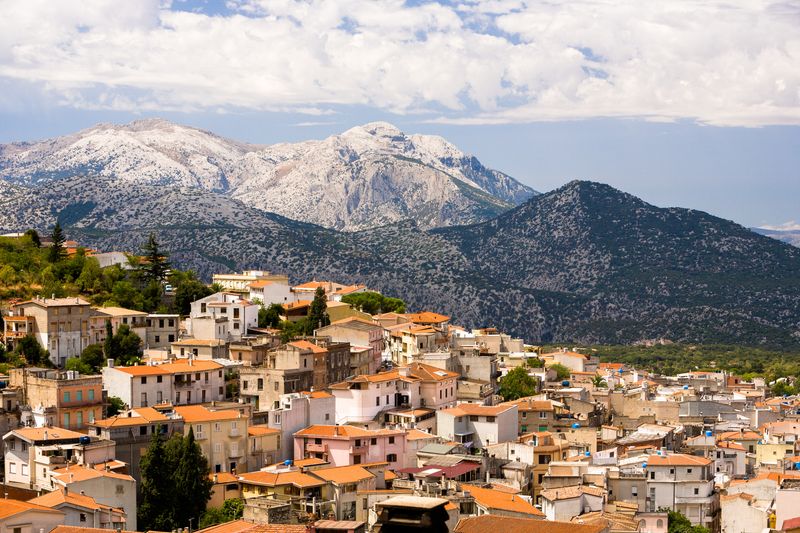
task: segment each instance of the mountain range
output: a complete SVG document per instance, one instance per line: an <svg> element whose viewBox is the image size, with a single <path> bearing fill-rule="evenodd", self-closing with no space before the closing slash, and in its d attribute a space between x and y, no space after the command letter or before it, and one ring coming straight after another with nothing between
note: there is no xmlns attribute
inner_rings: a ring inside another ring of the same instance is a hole
<svg viewBox="0 0 800 533"><path fill-rule="evenodd" d="M103 149L132 164L128 166L71 167L66 156L75 142L55 140L52 151L67 150L62 167L54 156L46 166L32 155L49 158L43 143L6 145L0 149L4 179L0 181L0 229L48 228L59 218L70 237L98 249L137 250L153 230L178 266L194 268L207 279L214 272L256 268L288 273L295 282L314 278L363 283L388 295L404 298L413 310L428 309L451 315L456 322L469 327L495 326L533 342L627 343L661 338L686 342L717 342L800 348L800 249L703 212L677 208L659 208L601 183L577 181L540 195L475 162L481 176L468 174L465 165L455 165L449 183L469 179L485 195L505 204L495 215L489 209L470 211L478 220L472 223L433 212L429 217L398 216L395 222L372 220L367 228L358 230L359 224L327 227L269 211L250 197L232 171L215 181L197 170L159 177L158 171L137 175L150 164L110 144ZM363 138L365 143L395 146L400 136L440 156L443 152L404 134L377 122L315 144L323 152L348 137ZM195 161L190 148L174 145L168 150L151 138L152 151L173 153L173 160ZM378 150L359 151L378 161ZM244 146L245 155L267 149ZM446 156L438 164L454 164Z"/></svg>
<svg viewBox="0 0 800 533"><path fill-rule="evenodd" d="M492 217L530 198L537 192L501 172L486 168L478 159L463 152L439 136L407 135L389 123L377 122L363 125L323 140L260 146L232 141L198 129L178 125L159 119L146 119L126 125L103 124L66 136L37 142L0 145L0 177L7 182L34 191L69 179L84 179L80 187L96 188L95 179L104 178L102 186L113 191L127 191L132 187L157 186L166 191L193 189L216 193L260 210L344 231L354 231L413 218L424 228L479 222ZM116 208L103 199L96 203L110 209Z"/></svg>

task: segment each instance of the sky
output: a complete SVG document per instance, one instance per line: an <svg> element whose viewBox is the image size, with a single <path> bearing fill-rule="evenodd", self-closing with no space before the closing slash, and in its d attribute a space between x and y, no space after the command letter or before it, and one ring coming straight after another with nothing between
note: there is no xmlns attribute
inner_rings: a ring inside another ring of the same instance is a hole
<svg viewBox="0 0 800 533"><path fill-rule="evenodd" d="M605 182L657 205L697 208L748 226L800 227L800 1L591 0L560 2L509 0L462 1L340 0L138 0L131 2L92 0L0 0L0 142L34 140L69 133L102 122L122 123L155 115L240 140L262 144L324 137L368 121L387 120L407 132L442 135L489 166L501 170L542 192L578 178Z"/></svg>

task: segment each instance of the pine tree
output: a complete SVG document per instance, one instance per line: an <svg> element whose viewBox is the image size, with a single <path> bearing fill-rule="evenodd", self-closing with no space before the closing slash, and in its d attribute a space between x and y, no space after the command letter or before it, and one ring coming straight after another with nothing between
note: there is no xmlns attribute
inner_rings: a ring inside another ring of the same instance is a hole
<svg viewBox="0 0 800 533"><path fill-rule="evenodd" d="M327 312L327 298L325 292L322 287L318 287L315 292L314 299L309 309L306 335L312 335L315 329L329 325L330 321Z"/></svg>
<svg viewBox="0 0 800 533"><path fill-rule="evenodd" d="M171 267L170 263L167 261L168 255L160 250L154 233L151 232L147 242L143 245L142 250L143 261L139 264L139 272L143 280L148 283L154 281L160 283L166 279L167 273Z"/></svg>
<svg viewBox="0 0 800 533"><path fill-rule="evenodd" d="M59 222L56 222L51 237L52 241L52 245L49 250L48 258L51 263L56 263L62 260L66 257L66 252L64 248L65 238L64 234Z"/></svg>
<svg viewBox="0 0 800 533"><path fill-rule="evenodd" d="M174 469L169 460L164 443L161 438L161 425L152 436L150 444L140 463L141 481L139 501L137 508L138 527L143 530L169 531L177 527L174 514L175 498L177 492L173 489L172 476Z"/></svg>

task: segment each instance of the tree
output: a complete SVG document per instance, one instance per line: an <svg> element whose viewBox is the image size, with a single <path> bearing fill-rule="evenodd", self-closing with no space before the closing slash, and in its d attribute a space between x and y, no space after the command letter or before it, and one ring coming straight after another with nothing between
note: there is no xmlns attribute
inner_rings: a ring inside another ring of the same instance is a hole
<svg viewBox="0 0 800 533"><path fill-rule="evenodd" d="M66 257L66 251L64 247L65 239L63 231L59 222L56 222L51 235L52 243L48 253L48 258L51 263L57 263Z"/></svg>
<svg viewBox="0 0 800 533"><path fill-rule="evenodd" d="M128 365L141 356L142 339L134 332L130 328L128 324L121 324L118 328L116 333L112 334L112 328L111 323L108 319L106 322L106 338L104 344L105 358L112 358L121 366Z"/></svg>
<svg viewBox="0 0 800 533"><path fill-rule="evenodd" d="M160 250L155 234L151 232L146 243L142 246L142 260L139 265L139 273L144 281L148 283L152 281L160 283L165 280L171 267L167 259L168 255Z"/></svg>
<svg viewBox="0 0 800 533"><path fill-rule="evenodd" d="M80 360L91 368L93 372L99 372L101 368L105 365L106 359L104 351L104 346L101 344L91 344L84 349L80 356Z"/></svg>
<svg viewBox="0 0 800 533"><path fill-rule="evenodd" d="M659 512L668 511L668 533L710 533L708 528L692 525L688 518L679 512L666 509L659 509Z"/></svg>
<svg viewBox="0 0 800 533"><path fill-rule="evenodd" d="M224 501L222 508L207 508L200 521L200 528L206 528L216 524L227 522L240 519L243 515L244 504L242 499L238 498L232 498Z"/></svg>
<svg viewBox="0 0 800 533"><path fill-rule="evenodd" d="M175 521L178 526L188 524L190 519L199 524L199 519L202 515L211 496L211 489L214 482L209 478L210 470L208 463L194 437L193 428L190 427L188 435L182 440L178 457L173 456L177 461L173 470L173 486L176 494L180 494L181 498L175 502Z"/></svg>
<svg viewBox="0 0 800 533"><path fill-rule="evenodd" d="M524 397L531 396L537 393L537 380L528 374L524 367L517 367L509 371L506 376L501 379L499 389L499 394L503 397L505 401L512 401Z"/></svg>
<svg viewBox="0 0 800 533"><path fill-rule="evenodd" d="M84 260L82 269L76 280L76 284L82 293L98 292L100 281L102 278L102 271L97 259L93 257L89 257Z"/></svg>
<svg viewBox="0 0 800 533"><path fill-rule="evenodd" d="M67 360L65 365L65 369L79 372L81 374L85 375L89 375L93 373L91 366L85 363L81 358L77 357L72 357Z"/></svg>
<svg viewBox="0 0 800 533"><path fill-rule="evenodd" d="M606 382L605 378L599 375L595 375L592 379L591 381L595 389L602 388L607 388L608 386L607 382Z"/></svg>
<svg viewBox="0 0 800 533"><path fill-rule="evenodd" d="M170 531L180 526L175 520L174 500L185 498L190 495L178 493L173 483L174 465L166 453L166 447L161 437L160 425L157 431L153 433L147 450L140 460L140 473L141 477L140 492L137 508L138 527L143 530Z"/></svg>
<svg viewBox="0 0 800 533"><path fill-rule="evenodd" d="M125 409L126 405L122 399L116 396L112 396L108 398L109 403L109 407L107 409L106 417L111 417L115 416Z"/></svg>
<svg viewBox="0 0 800 533"><path fill-rule="evenodd" d="M342 302L350 304L355 308L370 314L387 313L387 312L404 313L406 308L405 302L398 298L386 297L379 293L368 291L366 292L354 293L342 297Z"/></svg>
<svg viewBox="0 0 800 533"><path fill-rule="evenodd" d="M174 272L170 279L171 283L175 289L175 305L179 313L183 315L188 315L191 310L191 303L199 299L213 294L212 289L195 278L195 273L190 271L180 275Z"/></svg>
<svg viewBox="0 0 800 533"><path fill-rule="evenodd" d="M28 229L25 233L24 235L29 238L34 245L38 248L41 246L41 241L38 232L34 229Z"/></svg>
<svg viewBox="0 0 800 533"><path fill-rule="evenodd" d="M544 361L540 359L537 357L527 357L526 362L527 366L533 368L542 368L544 365Z"/></svg>
<svg viewBox="0 0 800 533"><path fill-rule="evenodd" d="M571 370L567 367L559 363L556 363L547 368L555 371L557 380L565 380L570 378L571 374Z"/></svg>
<svg viewBox="0 0 800 533"><path fill-rule="evenodd" d="M315 329L327 326L330 322L327 312L327 298L325 292L322 287L318 287L315 292L314 299L309 309L305 333L308 335L312 335Z"/></svg>
<svg viewBox="0 0 800 533"><path fill-rule="evenodd" d="M299 336L305 335L309 328L309 318L305 317L297 321L284 321L280 322L279 327L281 330L280 338L283 343L288 342ZM313 332L313 328L311 328L312 334Z"/></svg>
<svg viewBox="0 0 800 533"><path fill-rule="evenodd" d="M261 306L258 315L258 328L266 328L268 327L275 328L280 324L280 316L284 313L284 309L281 304L273 303L267 307Z"/></svg>
<svg viewBox="0 0 800 533"><path fill-rule="evenodd" d="M42 347L34 336L29 334L18 341L12 353L16 356L21 357L31 365L35 365L52 366L48 352Z"/></svg>

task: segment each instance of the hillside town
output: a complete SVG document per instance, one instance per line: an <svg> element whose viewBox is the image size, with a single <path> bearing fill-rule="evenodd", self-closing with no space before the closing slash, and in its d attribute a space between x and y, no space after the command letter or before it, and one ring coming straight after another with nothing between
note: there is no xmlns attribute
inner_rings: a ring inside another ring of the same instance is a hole
<svg viewBox="0 0 800 533"><path fill-rule="evenodd" d="M768 382L723 371L697 371L664 376L617 362L603 362L589 350L532 346L495 328L465 329L434 309L406 310L398 298L387 298L368 287L315 279L292 285L289 275L252 270L213 275L213 293L190 302L190 313L152 313L116 306L98 307L83 297L43 295L11 302L3 312L2 342L8 354L35 343L46 353L44 361L14 365L0 379L3 468L0 531L8 533L181 530L232 533L279 531L356 532L420 529L463 532L506 531L597 533L649 532L685 531L739 533L800 530L800 398L773 395ZM197 449L203 497L182 494L193 506L185 523L160 519L155 463L176 449L175 441ZM88 373L69 361L85 359L93 351L101 363ZM118 357L121 341L136 337L135 357ZM126 254L104 254L101 259L123 262Z"/></svg>

